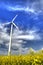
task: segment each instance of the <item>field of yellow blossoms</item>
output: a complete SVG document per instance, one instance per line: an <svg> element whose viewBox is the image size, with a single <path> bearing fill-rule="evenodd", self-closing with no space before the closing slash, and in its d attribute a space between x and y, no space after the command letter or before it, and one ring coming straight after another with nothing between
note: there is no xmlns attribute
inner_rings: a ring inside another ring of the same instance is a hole
<svg viewBox="0 0 43 65"><path fill-rule="evenodd" d="M43 65L43 53L41 54L31 54L23 55L19 55L7 56L0 56L0 65Z"/></svg>

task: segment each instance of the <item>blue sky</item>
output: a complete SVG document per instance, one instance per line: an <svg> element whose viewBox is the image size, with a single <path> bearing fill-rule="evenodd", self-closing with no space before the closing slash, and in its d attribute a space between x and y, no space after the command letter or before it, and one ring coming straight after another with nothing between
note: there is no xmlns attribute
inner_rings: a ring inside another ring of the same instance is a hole
<svg viewBox="0 0 43 65"><path fill-rule="evenodd" d="M10 35L9 34L11 33L9 33L11 24L7 25L5 25L5 23L11 22L15 15L19 15L18 16L15 20L14 23L18 26L19 30L17 30L14 26L13 31L12 46L12 53L19 53L21 48L21 53L27 53L30 47L34 48L32 49L38 50L43 48L43 0L16 0L18 1L14 0L6 0L8 1L4 0L0 0L0 53L4 54L4 52L7 53L8 49L8 45L10 37ZM4 27L3 25L4 24Z"/></svg>

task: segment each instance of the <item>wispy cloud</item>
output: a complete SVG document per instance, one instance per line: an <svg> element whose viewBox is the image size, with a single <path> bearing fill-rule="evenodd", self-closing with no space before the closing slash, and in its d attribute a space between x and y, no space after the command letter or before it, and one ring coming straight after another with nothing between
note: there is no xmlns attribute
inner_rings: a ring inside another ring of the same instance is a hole
<svg viewBox="0 0 43 65"><path fill-rule="evenodd" d="M37 0L33 1L27 0L25 3L24 1L18 2L20 1L16 2L14 0L13 5L10 0L10 3L1 2L0 4L0 8L3 9L5 9L9 11L23 11L27 12L38 13L43 12L43 0ZM23 6L23 4L24 4L24 5Z"/></svg>
<svg viewBox="0 0 43 65"><path fill-rule="evenodd" d="M10 4L1 3L0 7L1 9L5 9L9 11L13 11L11 12L16 11L21 11L30 12L36 14L38 12L38 13L42 12L42 9L40 9L39 5L39 1L38 3L36 2L37 3L34 2L29 5L27 5L25 6L26 5L23 6L19 4L15 4L17 5L13 4L12 5ZM31 4L31 8L30 6ZM40 6L42 7L42 5ZM38 6L37 7L37 5L38 5ZM37 9L36 10L36 8L37 8ZM39 9L40 10L38 10L38 9Z"/></svg>
<svg viewBox="0 0 43 65"><path fill-rule="evenodd" d="M31 8L23 6L22 8L22 6L18 7L18 4L17 6L13 7L15 6L6 6L6 9L10 11L23 11L28 12L35 13L35 10Z"/></svg>
<svg viewBox="0 0 43 65"><path fill-rule="evenodd" d="M27 7L23 6L18 5L20 6L16 5L18 6L13 7L15 6L7 6L7 8L6 9L10 11L21 11L30 12L35 13L35 10L33 8L29 8L27 5Z"/></svg>

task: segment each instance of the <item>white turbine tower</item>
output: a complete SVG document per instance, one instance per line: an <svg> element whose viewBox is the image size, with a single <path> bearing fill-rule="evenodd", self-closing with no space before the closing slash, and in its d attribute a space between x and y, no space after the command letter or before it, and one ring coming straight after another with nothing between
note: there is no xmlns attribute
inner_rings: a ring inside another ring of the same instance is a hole
<svg viewBox="0 0 43 65"><path fill-rule="evenodd" d="M12 41L12 37L13 25L18 29L18 27L12 22L16 19L17 15L16 15L11 22L12 23L11 26L10 38L9 48L8 53L9 56L11 53L11 47Z"/></svg>
<svg viewBox="0 0 43 65"><path fill-rule="evenodd" d="M17 30L18 28L19 27L15 25L14 21L18 15L16 15L12 20L12 21L4 24L2 25L6 25L11 23L11 28L10 35L10 39L8 51L8 55L12 54L11 53L11 50L12 38L13 26L13 24L16 28Z"/></svg>

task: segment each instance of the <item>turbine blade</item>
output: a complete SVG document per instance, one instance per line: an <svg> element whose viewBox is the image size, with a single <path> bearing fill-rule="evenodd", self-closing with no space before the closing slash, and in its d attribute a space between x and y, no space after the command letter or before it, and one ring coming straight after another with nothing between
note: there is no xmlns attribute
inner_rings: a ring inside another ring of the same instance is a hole
<svg viewBox="0 0 43 65"><path fill-rule="evenodd" d="M19 29L18 26L15 25L15 23L11 23L18 29Z"/></svg>
<svg viewBox="0 0 43 65"><path fill-rule="evenodd" d="M12 22L10 22L2 24L4 26L10 24Z"/></svg>
<svg viewBox="0 0 43 65"><path fill-rule="evenodd" d="M17 15L13 18L12 22L13 24L13 22L16 18L18 15Z"/></svg>

